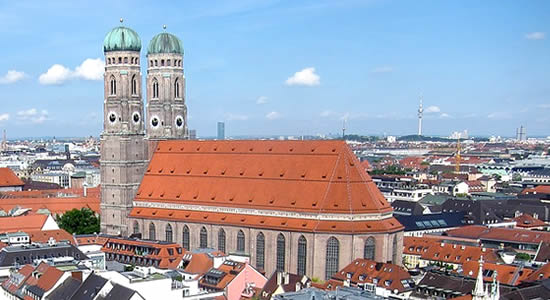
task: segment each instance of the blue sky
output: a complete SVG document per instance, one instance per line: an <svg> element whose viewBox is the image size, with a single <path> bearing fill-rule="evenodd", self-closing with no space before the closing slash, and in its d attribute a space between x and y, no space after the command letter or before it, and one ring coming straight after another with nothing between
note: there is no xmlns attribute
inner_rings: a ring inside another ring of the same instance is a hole
<svg viewBox="0 0 550 300"><path fill-rule="evenodd" d="M347 119L348 133L409 135L416 132L416 111L421 93L426 107L424 133L430 135L447 135L454 131L467 129L471 134L513 136L516 126L525 125L528 135L550 136L550 1L400 1L370 0L308 1L243 0L239 1L92 1L88 3L75 1L36 1L0 1L0 55L0 129L7 129L9 137L42 136L98 136L102 129L103 84L101 75L102 43L105 35L123 16L125 25L137 31L142 39L142 57L150 39L166 24L169 31L182 39L185 51L184 61L187 84L186 91L190 129L197 129L199 136L215 136L217 121L226 121L226 135L297 134L339 133L343 118Z"/></svg>

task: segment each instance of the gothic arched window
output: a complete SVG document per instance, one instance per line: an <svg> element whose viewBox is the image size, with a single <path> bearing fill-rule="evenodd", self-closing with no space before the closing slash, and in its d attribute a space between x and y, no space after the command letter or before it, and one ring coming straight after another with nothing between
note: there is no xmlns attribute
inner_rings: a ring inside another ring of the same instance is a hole
<svg viewBox="0 0 550 300"><path fill-rule="evenodd" d="M110 95L116 95L116 80L114 76L111 76L110 79Z"/></svg>
<svg viewBox="0 0 550 300"><path fill-rule="evenodd" d="M277 238L276 255L276 270L279 271L284 271L285 269L285 260L286 244L284 234L280 233Z"/></svg>
<svg viewBox="0 0 550 300"><path fill-rule="evenodd" d="M257 234L256 243L256 268L259 269L263 270L265 267L265 238L264 234L261 232Z"/></svg>
<svg viewBox="0 0 550 300"><path fill-rule="evenodd" d="M365 259L374 260L375 256L375 240L373 237L369 237L365 242L364 249L364 257Z"/></svg>
<svg viewBox="0 0 550 300"><path fill-rule="evenodd" d="M306 271L307 250L307 241L306 239L302 234L298 240L297 263L297 274L300 275L305 275Z"/></svg>
<svg viewBox="0 0 550 300"><path fill-rule="evenodd" d="M133 228L133 233L135 234L139 233L139 225L137 221L134 221Z"/></svg>
<svg viewBox="0 0 550 300"><path fill-rule="evenodd" d="M220 229L218 233L218 250L224 252L225 254L226 250L226 234L224 230L225 229Z"/></svg>
<svg viewBox="0 0 550 300"><path fill-rule="evenodd" d="M200 231L200 242L199 247L202 248L207 248L208 246L208 234L207 229L203 226Z"/></svg>
<svg viewBox="0 0 550 300"><path fill-rule="evenodd" d="M152 89L152 98L157 98L159 97L158 88L158 82L156 78L154 80L153 78Z"/></svg>
<svg viewBox="0 0 550 300"><path fill-rule="evenodd" d="M168 242L172 242L173 240L173 233L172 226L169 224L167 224L165 231L165 241Z"/></svg>
<svg viewBox="0 0 550 300"><path fill-rule="evenodd" d="M338 271L339 261L339 241L334 237L330 237L327 242L326 253L325 275L325 279L328 280L332 277L332 275Z"/></svg>
<svg viewBox="0 0 550 300"><path fill-rule="evenodd" d="M190 235L189 228L186 224L183 229L182 244L183 248L187 250L190 250Z"/></svg>
<svg viewBox="0 0 550 300"><path fill-rule="evenodd" d="M180 98L180 87L179 78L176 78L175 82L174 89L175 98Z"/></svg>
<svg viewBox="0 0 550 300"><path fill-rule="evenodd" d="M133 75L131 83L131 91L132 95L137 95L137 82L136 75Z"/></svg>
<svg viewBox="0 0 550 300"><path fill-rule="evenodd" d="M240 252L245 252L245 235L243 231L242 230L239 230L238 234L237 232L237 251Z"/></svg>
<svg viewBox="0 0 550 300"><path fill-rule="evenodd" d="M149 228L149 239L152 240L156 240L156 238L155 225L152 223L150 223Z"/></svg>

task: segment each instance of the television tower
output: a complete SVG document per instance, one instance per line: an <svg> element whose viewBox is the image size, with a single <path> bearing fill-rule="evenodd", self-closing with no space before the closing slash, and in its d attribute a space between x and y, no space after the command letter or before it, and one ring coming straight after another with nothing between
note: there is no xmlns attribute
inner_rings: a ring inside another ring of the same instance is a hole
<svg viewBox="0 0 550 300"><path fill-rule="evenodd" d="M421 136L422 134L422 125L423 109L423 105L422 100L423 102L422 96L421 94L420 99L420 103L418 111L418 135Z"/></svg>

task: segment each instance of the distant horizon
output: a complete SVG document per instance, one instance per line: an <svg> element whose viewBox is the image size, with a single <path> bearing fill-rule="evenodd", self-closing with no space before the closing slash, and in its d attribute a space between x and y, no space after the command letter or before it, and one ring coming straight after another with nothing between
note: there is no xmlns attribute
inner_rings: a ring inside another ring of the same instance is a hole
<svg viewBox="0 0 550 300"><path fill-rule="evenodd" d="M526 126L528 136L550 136L550 39L550 1L535 0L526 5L519 1L465 1L317 0L292 1L284 0L248 1L171 2L168 10L182 13L169 14L157 3L122 0L115 3L100 0L93 2L65 1L11 1L0 4L0 38L5 41L0 62L0 94L4 100L0 112L0 131L7 128L8 136L98 136L103 128L104 66L103 39L112 28L122 25L134 29L141 39L141 62L146 62L147 48L152 37L165 29L183 41L188 126L206 136L216 136L216 122L225 121L228 136L289 135L315 135L325 132L338 132L346 119L348 131L401 136L417 132L417 110L422 96L424 111L424 134L434 136L444 136L467 129L471 135L514 136L517 127ZM142 84L148 68L142 63Z"/></svg>

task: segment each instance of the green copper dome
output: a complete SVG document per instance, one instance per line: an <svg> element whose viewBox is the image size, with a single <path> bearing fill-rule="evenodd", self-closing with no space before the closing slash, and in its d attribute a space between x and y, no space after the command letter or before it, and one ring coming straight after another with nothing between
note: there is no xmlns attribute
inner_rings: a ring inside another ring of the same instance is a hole
<svg viewBox="0 0 550 300"><path fill-rule="evenodd" d="M158 34L154 36L149 44L148 49L148 54L165 53L172 53L183 54L183 48L182 43L179 38L172 34L163 32Z"/></svg>
<svg viewBox="0 0 550 300"><path fill-rule="evenodd" d="M111 30L106 36L104 40L104 52L115 51L141 51L141 41L138 34L133 30L126 27L120 26Z"/></svg>

